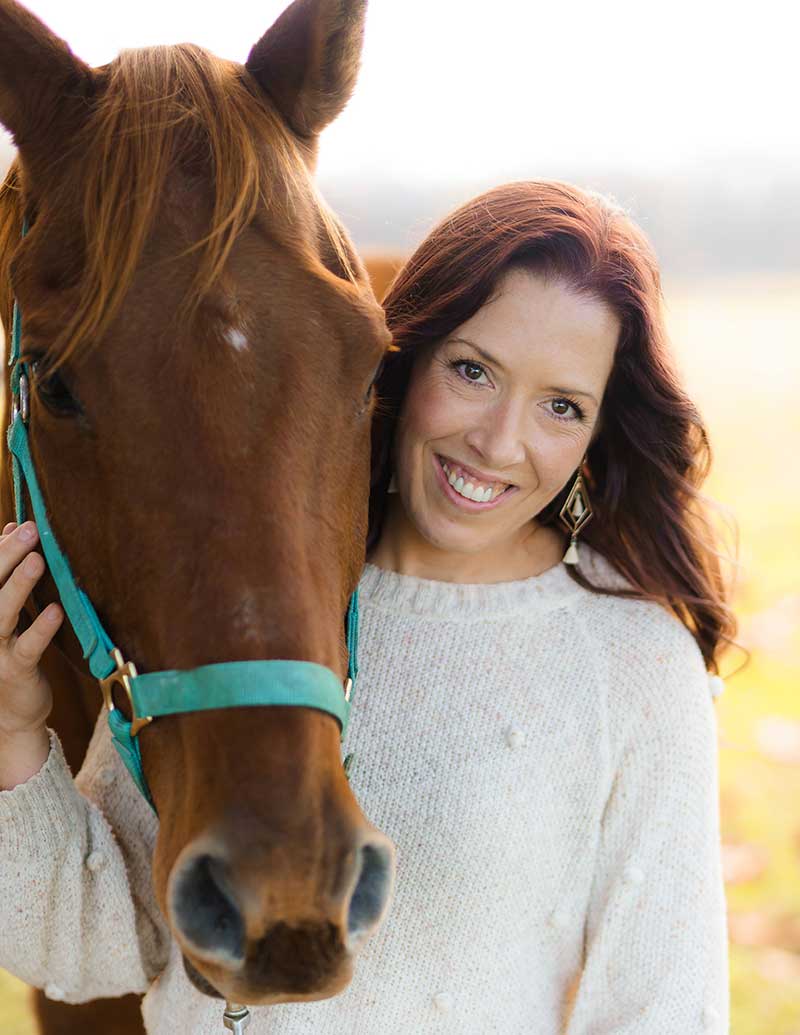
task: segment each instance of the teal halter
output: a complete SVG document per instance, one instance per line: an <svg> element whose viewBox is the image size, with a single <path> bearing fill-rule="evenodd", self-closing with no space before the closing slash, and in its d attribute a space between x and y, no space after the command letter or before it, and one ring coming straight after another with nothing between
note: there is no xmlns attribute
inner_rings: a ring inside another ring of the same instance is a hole
<svg viewBox="0 0 800 1035"><path fill-rule="evenodd" d="M6 437L12 458L16 519L19 525L25 521L23 478L27 487L43 551L65 611L79 641L93 677L99 679L114 744L141 793L155 811L155 806L144 775L137 733L158 716L221 708L274 705L306 706L329 713L340 723L342 740L346 732L353 686L357 677L358 591L353 592L346 614L346 639L349 656L348 673L344 691L336 674L325 666L310 662L291 660L258 660L210 664L190 670L172 670L140 674L112 642L86 593L77 585L68 561L53 533L33 465L28 442L29 384L27 365L20 359L21 313L14 301L10 358L12 414ZM115 705L112 693L116 683L126 692L133 713L130 723ZM23 224L23 238L28 230L27 219Z"/></svg>

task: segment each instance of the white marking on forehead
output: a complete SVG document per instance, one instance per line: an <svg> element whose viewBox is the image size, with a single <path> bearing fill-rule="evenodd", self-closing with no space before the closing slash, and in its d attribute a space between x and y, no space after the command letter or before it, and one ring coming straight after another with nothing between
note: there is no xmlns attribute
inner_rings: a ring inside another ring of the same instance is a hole
<svg viewBox="0 0 800 1035"><path fill-rule="evenodd" d="M239 590L238 599L232 607L230 614L230 629L238 643L262 643L264 631L264 615L263 596L247 588Z"/></svg>
<svg viewBox="0 0 800 1035"><path fill-rule="evenodd" d="M249 347L249 343L246 337L242 331L235 327L230 327L225 331L224 338L229 344L239 352Z"/></svg>

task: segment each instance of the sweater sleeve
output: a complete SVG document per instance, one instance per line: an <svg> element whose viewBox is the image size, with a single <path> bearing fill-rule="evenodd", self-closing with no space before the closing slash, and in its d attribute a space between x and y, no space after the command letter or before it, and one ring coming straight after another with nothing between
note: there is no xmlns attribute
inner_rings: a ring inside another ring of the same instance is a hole
<svg viewBox="0 0 800 1035"><path fill-rule="evenodd" d="M729 1031L729 1005L726 906L721 863L715 714L702 655L686 628L670 615L655 616L651 609L647 620L659 630L644 649L624 657L611 691L609 711L613 780L603 814L595 873L586 921L584 963L567 1035L720 1035Z"/></svg>
<svg viewBox="0 0 800 1035"><path fill-rule="evenodd" d="M12 790L0 792L0 965L33 986L43 988L50 998L75 1003L145 991L165 962L165 942L152 905L139 890L149 884L149 873L137 877L137 870L148 865L115 836L109 817L89 795L103 798L126 819L131 837L145 835L140 822L136 792L126 788L124 768L117 768L100 727L101 716L81 774L73 781L57 737L52 731L50 753L40 772ZM86 780L87 769L98 780Z"/></svg>

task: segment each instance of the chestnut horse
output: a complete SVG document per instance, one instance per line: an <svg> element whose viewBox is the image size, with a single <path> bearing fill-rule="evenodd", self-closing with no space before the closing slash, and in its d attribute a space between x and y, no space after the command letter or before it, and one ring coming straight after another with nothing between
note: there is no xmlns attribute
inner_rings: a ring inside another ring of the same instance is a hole
<svg viewBox="0 0 800 1035"><path fill-rule="evenodd" d="M14 296L23 314L22 354L35 366L29 410L29 442L54 533L108 631L142 672L274 658L318 663L345 680L348 659L343 617L363 564L367 514L372 383L389 338L380 308L346 234L318 196L313 180L318 134L348 102L359 63L366 0L296 0L254 47L244 67L188 44L124 52L107 66L91 69L21 4L0 0L0 120L14 135L19 155L0 193L0 309L8 336ZM358 948L385 916L394 868L393 846L360 812L341 765L340 728L331 714L312 708L275 705L161 716L139 734L143 768L160 821L152 862L155 893L168 936L176 938L200 990L251 1005L327 998L347 987ZM42 662L56 697L50 722L62 736L73 771L78 769L97 715L99 696L76 637L65 621ZM196 865L210 842L229 889L226 908L239 910L245 945L236 957L215 945L212 921L199 942L182 920L209 892L210 868ZM141 1031L141 1020L118 1001L80 1007L48 1004L41 1014L46 1031ZM58 595L48 573L25 608L33 616ZM14 518L7 453L2 476L2 524ZM167 884L186 899L177 910ZM111 971L108 995L121 995ZM349 909L358 895L357 926Z"/></svg>

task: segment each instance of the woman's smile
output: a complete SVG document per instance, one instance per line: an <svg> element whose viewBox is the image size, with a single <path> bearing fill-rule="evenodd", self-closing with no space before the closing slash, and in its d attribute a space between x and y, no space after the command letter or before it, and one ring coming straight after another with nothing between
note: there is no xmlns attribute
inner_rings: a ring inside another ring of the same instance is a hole
<svg viewBox="0 0 800 1035"><path fill-rule="evenodd" d="M456 506L468 512L474 512L495 509L518 491L518 487L512 484L487 479L481 480L474 470L438 453L433 455L433 464L437 482L446 498Z"/></svg>

